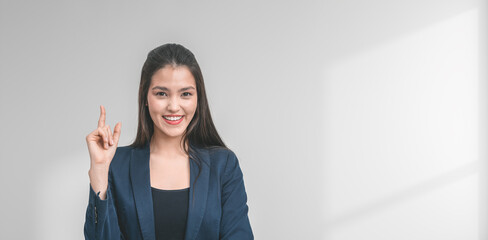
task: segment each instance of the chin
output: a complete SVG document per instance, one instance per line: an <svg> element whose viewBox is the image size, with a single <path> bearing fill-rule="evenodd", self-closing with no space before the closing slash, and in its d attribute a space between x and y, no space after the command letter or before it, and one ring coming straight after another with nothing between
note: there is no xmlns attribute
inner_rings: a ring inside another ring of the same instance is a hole
<svg viewBox="0 0 488 240"><path fill-rule="evenodd" d="M182 134L167 134L168 137L175 138L180 137L184 134L180 133Z"/></svg>
<svg viewBox="0 0 488 240"><path fill-rule="evenodd" d="M162 131L163 135L165 135L169 137L176 138L174 137L179 137L183 135L184 131Z"/></svg>

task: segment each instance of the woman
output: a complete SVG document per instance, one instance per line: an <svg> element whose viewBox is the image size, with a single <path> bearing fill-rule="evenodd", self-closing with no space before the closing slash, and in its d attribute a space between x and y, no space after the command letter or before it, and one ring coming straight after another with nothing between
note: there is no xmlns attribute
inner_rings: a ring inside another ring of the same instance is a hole
<svg viewBox="0 0 488 240"><path fill-rule="evenodd" d="M225 146L218 134L212 120L207 101L202 73L194 56L189 50L179 44L165 44L153 50L149 53L142 69L141 80L139 88L139 112L137 136L134 142L129 146L117 147L121 132L121 123L117 123L113 132L105 122L106 113L104 107L100 107L101 112L97 128L86 137L91 163L89 172L90 184L90 193L84 228L85 239L233 239L254 239L248 216L247 196L245 190L242 173L236 155Z"/></svg>

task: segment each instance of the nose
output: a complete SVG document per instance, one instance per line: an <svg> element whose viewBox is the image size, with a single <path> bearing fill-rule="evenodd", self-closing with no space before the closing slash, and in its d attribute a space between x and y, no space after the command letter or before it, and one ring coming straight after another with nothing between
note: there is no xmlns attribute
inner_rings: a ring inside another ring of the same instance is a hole
<svg viewBox="0 0 488 240"><path fill-rule="evenodd" d="M179 101L175 98L171 98L168 104L168 108L167 106L168 111L172 112L176 112L175 113L179 111L180 107Z"/></svg>

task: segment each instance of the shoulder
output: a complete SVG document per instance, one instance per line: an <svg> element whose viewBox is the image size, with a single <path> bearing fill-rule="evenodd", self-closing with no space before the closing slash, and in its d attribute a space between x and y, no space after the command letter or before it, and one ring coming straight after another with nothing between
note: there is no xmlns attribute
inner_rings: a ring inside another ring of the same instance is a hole
<svg viewBox="0 0 488 240"><path fill-rule="evenodd" d="M114 157L114 159L125 158L130 157L131 153L134 148L129 146L120 146L118 147L117 148Z"/></svg>
<svg viewBox="0 0 488 240"><path fill-rule="evenodd" d="M235 152L232 150L226 147L213 147L209 148L206 148L208 152L210 159L214 162L221 162L221 161L225 162L237 158Z"/></svg>
<svg viewBox="0 0 488 240"><path fill-rule="evenodd" d="M210 164L211 167L215 169L215 168L226 171L224 170L228 168L233 168L239 165L239 161L234 151L228 148L224 147L214 147L210 148L205 148L208 153Z"/></svg>
<svg viewBox="0 0 488 240"><path fill-rule="evenodd" d="M111 163L110 167L113 168L119 168L124 166L128 166L129 164L132 153L132 150L135 148L128 146L121 146L117 147L116 151Z"/></svg>
<svg viewBox="0 0 488 240"><path fill-rule="evenodd" d="M206 148L210 156L219 157L227 157L230 155L235 156L235 152L230 149L226 147L222 147L218 146L220 147L212 147Z"/></svg>
<svg viewBox="0 0 488 240"><path fill-rule="evenodd" d="M121 155L122 154L126 154L132 150L133 149L134 149L133 147L129 146L118 146L116 150L116 154L115 152L116 156L117 154Z"/></svg>

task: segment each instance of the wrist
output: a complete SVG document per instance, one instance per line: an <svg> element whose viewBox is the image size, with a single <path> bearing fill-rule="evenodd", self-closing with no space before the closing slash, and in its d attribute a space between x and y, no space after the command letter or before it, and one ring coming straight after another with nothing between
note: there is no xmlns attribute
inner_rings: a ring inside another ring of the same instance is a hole
<svg viewBox="0 0 488 240"><path fill-rule="evenodd" d="M91 168L88 172L91 187L96 194L99 195L100 199L102 200L106 199L106 193L108 186L108 170L102 169L95 169Z"/></svg>
<svg viewBox="0 0 488 240"><path fill-rule="evenodd" d="M109 165L104 165L106 164L101 165L97 164L91 164L89 171L89 175L94 174L98 175L101 174L103 175L108 174L109 170Z"/></svg>

